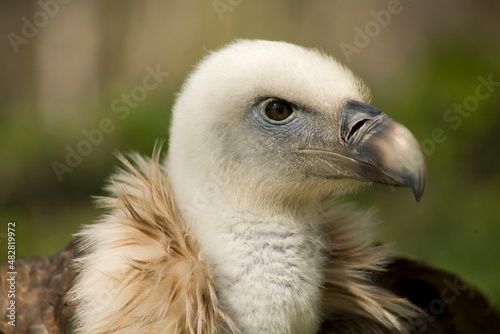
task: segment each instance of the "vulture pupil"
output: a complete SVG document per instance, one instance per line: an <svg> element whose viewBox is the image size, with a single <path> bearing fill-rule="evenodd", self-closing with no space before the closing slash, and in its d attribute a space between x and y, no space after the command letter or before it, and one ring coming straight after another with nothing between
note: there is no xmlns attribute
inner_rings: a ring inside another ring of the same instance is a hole
<svg viewBox="0 0 500 334"><path fill-rule="evenodd" d="M271 121L280 122L285 120L293 114L294 110L292 106L287 102L283 100L273 100L266 105L265 110L265 114Z"/></svg>

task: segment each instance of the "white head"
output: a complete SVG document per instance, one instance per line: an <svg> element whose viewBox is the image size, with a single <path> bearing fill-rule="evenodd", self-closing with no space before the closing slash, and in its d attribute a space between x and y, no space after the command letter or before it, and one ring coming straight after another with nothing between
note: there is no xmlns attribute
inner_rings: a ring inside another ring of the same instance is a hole
<svg viewBox="0 0 500 334"><path fill-rule="evenodd" d="M369 92L352 73L333 59L316 51L281 42L242 40L230 45L206 57L186 81L174 107L167 166L175 200L213 270L215 287L218 291L221 304L244 333L312 333L318 329L323 278L323 259L320 240L318 204L329 195L352 190L369 182L376 182L411 187L418 200L422 192L425 180L425 162L419 145L408 129L369 105Z"/></svg>
<svg viewBox="0 0 500 334"><path fill-rule="evenodd" d="M314 204L329 195L350 190L371 181L397 185L411 186L416 196L420 197L425 180L425 162L417 142L406 128L368 105L370 97L368 90L351 72L332 58L319 52L287 43L256 40L241 40L207 56L190 76L184 85L173 110L168 162L168 170L172 180L174 193L183 201L195 198L193 191L212 192L236 201L260 207L283 205Z"/></svg>

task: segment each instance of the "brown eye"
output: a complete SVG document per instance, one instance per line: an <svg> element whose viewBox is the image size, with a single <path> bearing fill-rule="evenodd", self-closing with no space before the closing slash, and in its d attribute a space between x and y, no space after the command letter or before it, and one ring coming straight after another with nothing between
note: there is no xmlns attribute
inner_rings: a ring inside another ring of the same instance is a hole
<svg viewBox="0 0 500 334"><path fill-rule="evenodd" d="M291 104L284 100L270 100L265 106L263 111L266 119L272 123L279 124L287 123L290 120L294 118L290 116L295 115L295 111Z"/></svg>

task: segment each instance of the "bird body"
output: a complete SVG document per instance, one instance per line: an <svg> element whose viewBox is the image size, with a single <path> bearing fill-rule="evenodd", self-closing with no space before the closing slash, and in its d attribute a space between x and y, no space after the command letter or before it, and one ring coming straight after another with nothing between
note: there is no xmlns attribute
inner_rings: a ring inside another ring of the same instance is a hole
<svg viewBox="0 0 500 334"><path fill-rule="evenodd" d="M415 260L405 260L374 243L369 234L371 216L326 198L364 188L371 182L410 187L418 201L424 190L426 173L425 159L416 140L407 128L369 105L369 90L347 69L330 57L319 52L282 42L241 40L207 56L187 79L174 106L167 158L161 161L158 147L150 160L135 154L119 157L125 167L114 174L107 188L110 195L99 199L98 204L109 211L99 221L84 228L67 248L50 260L36 259L22 262L28 272L44 263L44 277L32 282L40 296L30 309L39 311L43 317L27 317L17 329L0 322L0 329L7 333L25 331L59 333L280 333L381 333L460 332L457 325L482 326L475 320L455 322L466 314L461 307L452 308L443 321L430 317L425 305L437 298L442 300L440 278L449 275ZM467 294L457 297L457 305L476 305L485 323L494 328L500 323L498 316L478 292L467 286ZM402 269L425 273L414 283L411 277L397 272ZM58 277L49 289L43 279ZM1 307L5 309L5 286L2 287ZM19 284L29 281L27 277L19 277Z"/></svg>

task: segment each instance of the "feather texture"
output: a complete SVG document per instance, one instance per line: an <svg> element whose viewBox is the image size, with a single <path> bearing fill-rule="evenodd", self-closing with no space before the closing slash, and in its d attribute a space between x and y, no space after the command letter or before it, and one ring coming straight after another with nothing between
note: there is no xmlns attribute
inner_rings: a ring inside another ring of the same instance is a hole
<svg viewBox="0 0 500 334"><path fill-rule="evenodd" d="M50 258L35 258L16 261L15 266L16 274L12 274L8 263L4 264L0 269L0 333L10 334L19 333L52 333L69 333L68 320L73 311L70 305L64 302L64 295L72 285L74 274L70 269L70 260L76 256L75 239L59 252ZM11 286L13 276L15 287ZM11 311L13 301L15 309Z"/></svg>
<svg viewBox="0 0 500 334"><path fill-rule="evenodd" d="M108 188L112 196L98 199L98 204L113 211L96 224L87 227L79 234L81 250L85 255L75 260L73 264L78 274L74 285L67 296L76 309L73 325L76 333L214 333L224 328L235 329L234 324L219 306L209 270L196 242L192 238L182 222L170 195L167 175L158 162L160 154L159 148L150 160L135 154L130 155L134 165L123 156L118 156L126 168L114 175Z"/></svg>
<svg viewBox="0 0 500 334"><path fill-rule="evenodd" d="M210 267L178 213L171 194L168 178L163 167L159 162L160 151L156 149L151 160L135 154L130 155L131 162L123 156L118 156L127 169L117 171L108 187L111 196L98 199L100 205L111 210L100 222L86 227L64 250L50 258L25 260L18 262L18 324L15 328L1 321L0 332L11 333L196 333L239 332L232 320L219 305ZM500 323L498 315L478 291L459 281L458 288L468 288L450 303L449 283L457 280L456 276L437 270L419 262L391 254L382 246L372 244L370 235L366 233L372 222L370 213L356 213L352 207L330 202L325 205L322 228L324 262L320 334L347 333L416 333L423 331L435 333L467 333L474 329L494 334ZM440 316L425 314L425 307L443 298L442 290L448 292L442 303L446 307ZM5 307L7 286L3 286L1 301ZM6 266L2 267L2 282L6 281ZM407 296L412 302L398 296Z"/></svg>
<svg viewBox="0 0 500 334"><path fill-rule="evenodd" d="M324 313L323 333L349 333L353 332L388 333L405 333L411 330L406 326L410 320L426 317L423 312L407 300L375 284L372 279L373 275L383 275L386 266L391 258L390 252L383 246L373 244L368 228L373 225L371 212L360 212L354 209L352 205L327 203L323 216L326 222L323 226L323 232L325 247L324 251L327 259L325 266L325 287L323 299L324 303L322 309Z"/></svg>
<svg viewBox="0 0 500 334"><path fill-rule="evenodd" d="M156 150L152 159L146 159L136 154L131 155L132 164L123 155L118 156L126 168L115 174L107 188L111 196L98 199L100 206L113 210L96 224L86 227L79 235L79 245L82 257L75 259L73 264L78 274L74 286L67 296L76 309L73 325L76 333L128 333L138 331L145 333L213 333L225 329L234 332L238 331L230 318L219 306L209 267L178 213L170 193L168 178L163 167L159 162L159 150ZM381 269L386 253L382 248L370 246L368 237L363 237L364 225L363 220L348 214L349 210L337 206L324 215L326 222L323 227L327 263L324 302L323 310L328 318L343 317L357 317L387 329L402 330L401 317L415 316L418 312L411 304L372 284L369 279L370 272Z"/></svg>

